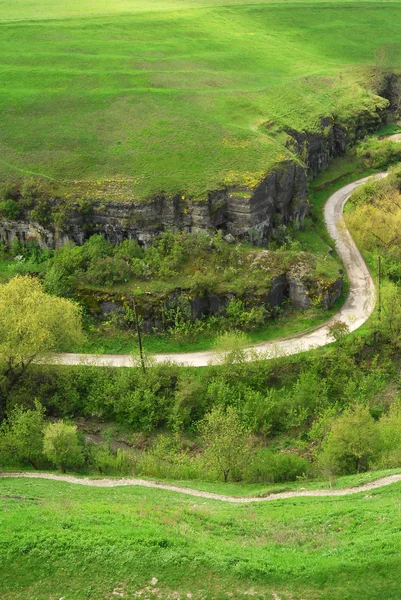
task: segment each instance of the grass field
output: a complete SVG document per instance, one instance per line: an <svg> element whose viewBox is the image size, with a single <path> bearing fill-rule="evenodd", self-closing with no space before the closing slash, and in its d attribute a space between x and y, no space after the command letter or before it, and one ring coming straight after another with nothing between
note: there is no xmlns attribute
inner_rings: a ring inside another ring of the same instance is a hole
<svg viewBox="0 0 401 600"><path fill-rule="evenodd" d="M399 600L401 538L400 534L400 483L381 490L349 497L284 500L255 505L233 505L156 490L136 488L91 489L58 482L19 480L0 480L0 595L3 600L96 599L126 598L197 599L250 598L277 600L378 600Z"/></svg>
<svg viewBox="0 0 401 600"><path fill-rule="evenodd" d="M386 47L386 66L396 70L400 63L395 49L401 38L399 27L401 4L397 2L251 2L236 0L171 0L151 2L140 0L50 2L46 0L34 3L30 0L0 1L0 177L18 177L25 174L41 174L51 178L92 180L96 184L106 180L128 180L128 188L139 198L161 191L197 195L231 182L253 184L278 161L289 156L279 128L316 129L320 118L331 114L345 118L364 107L370 110L374 102L363 86L377 50Z"/></svg>

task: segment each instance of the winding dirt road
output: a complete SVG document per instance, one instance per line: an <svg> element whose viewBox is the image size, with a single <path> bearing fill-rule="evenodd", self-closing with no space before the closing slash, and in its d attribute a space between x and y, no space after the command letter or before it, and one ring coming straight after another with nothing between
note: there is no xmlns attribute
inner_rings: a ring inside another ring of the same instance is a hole
<svg viewBox="0 0 401 600"><path fill-rule="evenodd" d="M401 481L401 474L394 474L357 487L339 489L335 490L308 490L292 491L271 494L261 497L240 497L230 496L196 490L184 487L139 479L115 479L111 478L99 479L78 478L73 476L63 475L57 475L49 473L0 473L0 478L25 478L55 480L77 485L81 485L93 487L109 487L136 486L166 490L192 496L238 504L262 502L294 498L303 497L333 497L349 495L371 491Z"/></svg>
<svg viewBox="0 0 401 600"><path fill-rule="evenodd" d="M363 178L345 186L336 192L327 200L324 210L324 217L327 228L336 245L337 251L346 269L350 285L349 295L341 310L322 326L310 332L301 333L294 337L264 342L245 349L249 360L261 358L267 359L295 354L326 345L332 341L329 335L329 328L334 322L339 321L346 323L350 331L356 330L366 321L373 311L375 304L375 286L365 262L345 225L343 214L344 205L354 190L365 183L370 178ZM129 367L134 365L131 355L108 355L74 354L52 354L45 363L56 364L75 365L80 364L98 366ZM170 362L185 366L203 367L211 363L216 357L216 352L212 351L188 353L160 354L151 356L156 363ZM385 177L387 173L383 172L373 176L377 179Z"/></svg>

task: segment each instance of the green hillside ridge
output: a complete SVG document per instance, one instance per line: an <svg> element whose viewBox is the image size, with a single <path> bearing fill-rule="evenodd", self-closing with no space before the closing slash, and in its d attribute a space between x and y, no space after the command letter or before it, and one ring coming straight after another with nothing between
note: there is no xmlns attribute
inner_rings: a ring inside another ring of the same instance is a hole
<svg viewBox="0 0 401 600"><path fill-rule="evenodd" d="M37 7L26 0L16 3L6 0L0 5L0 103L2 136L0 142L0 177L9 178L35 174L60 180L77 181L77 189L85 196L85 182L89 187L130 187L133 197L142 198L161 192L204 197L207 191L241 183L252 187L279 162L294 157L285 146L284 128L317 132L322 117L331 115L345 123L362 111L372 112L379 101L372 91L371 68L379 60L381 68L397 71L401 63L395 46L401 37L398 26L401 13L399 3L359 2L323 3L261 3L212 1L153 3L134 0L111 3L87 0L65 4L42 2Z"/></svg>
<svg viewBox="0 0 401 600"><path fill-rule="evenodd" d="M94 489L58 482L20 480L0 480L0 504L2 511L0 534L0 588L2 600L63 598L70 600L116 598L219 600L229 597L237 599L280 600L376 600L384 595L387 600L399 600L400 543L399 528L399 483L370 493L336 498L310 498L283 500L255 505L233 505L156 490L140 488Z"/></svg>

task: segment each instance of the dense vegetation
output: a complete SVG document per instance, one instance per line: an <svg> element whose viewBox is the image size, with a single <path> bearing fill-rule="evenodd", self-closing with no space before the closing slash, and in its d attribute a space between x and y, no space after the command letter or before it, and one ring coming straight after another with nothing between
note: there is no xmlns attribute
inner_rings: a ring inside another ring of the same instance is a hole
<svg viewBox="0 0 401 600"><path fill-rule="evenodd" d="M254 341L275 335L275 330L267 327L285 311L285 317L276 324L279 335L282 324L301 330L328 317L321 303L321 291L338 280L340 263L330 248L330 243L316 228L316 223L309 219L305 227L281 225L277 227L267 249L256 248L218 232L192 234L176 231L161 232L147 248L142 248L134 239L113 245L98 234L90 236L90 227L88 222L88 239L81 247L70 243L54 251L40 247L34 236L24 242L15 237L9 247L0 245L0 280L6 281L17 274L39 276L47 293L76 300L83 307L88 340L84 350L97 351L132 351L134 326L133 299L134 295L145 333L161 334L144 340L145 347L153 351L175 351L185 345L212 347L217 333L237 328L255 333ZM47 228L51 222L59 233L70 217L68 205L54 206L47 196L49 187L26 181L24 185L5 183L0 188L0 218L18 220L29 205L33 220ZM275 278L288 276L302 280L308 291L311 307L304 315L291 310L288 302L272 302L268 295ZM213 308L202 300L214 295ZM103 302L108 310L102 313ZM295 323L293 313L300 317ZM313 253L307 252L312 245Z"/></svg>
<svg viewBox="0 0 401 600"><path fill-rule="evenodd" d="M74 211L81 217L86 243L50 251L29 240L0 249L0 470L48 469L91 475L160 477L240 493L265 492L268 485L328 485L345 476L401 467L401 260L399 226L401 222L401 170L397 166L386 180L368 184L354 195L347 209L347 224L375 274L381 259L380 305L365 327L352 336L340 321L331 328L332 346L290 358L249 362L244 356L245 332L254 332L277 314L261 298L276 275L298 270L313 282L335 280L340 266L322 224L321 207L328 185L350 174L373 172L401 160L401 145L369 138L337 163L338 173L325 173L315 185L314 205L303 229L277 227L270 247L262 251L216 235L164 232L146 250L130 239L114 246L93 231L91 201L141 199L160 193L205 200L209 191L231 185L252 188L279 162L289 159L302 162L287 131L322 132L322 117L329 117L351 136L360 137L377 109L384 110L391 73L399 71L399 2L251 2L244 0L118 0L114 3L85 0L63 3L4 0L0 7L0 104L2 135L0 142L0 219L19 220L29 213L32 221L62 236ZM211 599L249 597L283 599L399 599L399 532L398 487L360 497L293 502L230 506L141 489L98 490L70 488L48 481L0 480L0 595L2 599L141 597ZM225 350L208 368L196 370L166 363L156 366L148 355L132 369L54 366L42 362L51 351L82 348L86 334L126 333L131 348L134 323L132 296L136 295L142 322L145 299L156 298L160 305L160 328L180 343L218 334L218 347ZM229 298L220 314L194 321L188 311L188 298L225 293ZM100 303L119 300L122 308L99 320ZM305 322L287 311L286 334ZM321 320L320 296L311 294L313 319ZM391 108L401 110L401 92L394 82Z"/></svg>
<svg viewBox="0 0 401 600"><path fill-rule="evenodd" d="M321 118L327 116L352 126L357 113L371 114L379 102L375 93L382 91L374 73L378 70L397 71L400 65L398 53L400 6L398 2L335 2L254 3L223 0L159 2L140 0L96 3L92 0L56 5L47 1L34 5L27 0L5 0L0 7L1 42L0 103L2 131L0 177L35 175L70 181L66 189L70 193L75 179L77 194L109 198L144 197L161 191L206 197L207 191L231 184L255 185L277 162L293 157L285 130L318 131Z"/></svg>
<svg viewBox="0 0 401 600"><path fill-rule="evenodd" d="M211 431L218 431L219 448L240 446L240 457L230 459L228 479L255 482L282 481L306 474L311 476L322 473L334 477L339 474L357 472L374 467L399 467L401 449L398 369L400 339L393 336L385 317L372 330L363 336L347 340L342 330L333 332L339 341L335 347L299 357L252 363L246 362L240 345L217 365L199 371L168 364L150 367L144 372L140 369L103 369L88 367L32 367L24 372L7 396L9 421L2 429L2 460L4 465L31 464L24 453L19 453L14 439L20 429L18 407L33 410L29 418L33 420L32 437L43 437L43 419L36 419L41 407L33 408L32 397L46 408L48 417L75 419L82 417L81 432L97 432L103 453L90 446L81 445L81 458L71 465L89 471L135 473L184 479L215 479L225 477L225 468L218 468L208 452ZM34 466L49 465L40 443ZM223 443L225 427L233 436L230 444ZM119 440L125 449L117 452L113 440ZM236 340L228 341L233 349ZM248 441L244 447L243 434Z"/></svg>
<svg viewBox="0 0 401 600"><path fill-rule="evenodd" d="M7 372L3 377L3 404L8 415L0 435L3 465L74 468L89 472L136 474L183 479L208 480L224 479L267 483L294 479L300 476L335 476L375 468L399 467L401 458L401 422L398 369L401 343L401 311L398 291L400 264L397 224L400 189L399 167L395 167L389 177L377 183L369 183L353 195L346 215L349 226L371 265L375 268L378 249L382 253L381 310L357 336L348 337L346 328L339 322L331 331L336 346L297 357L252 364L244 360L243 346L247 339L235 331L252 325L252 320L266 316L232 303L224 319L229 332L220 337L220 346L230 353L208 369L198 371L167 364L156 366L146 357L147 369L103 369L88 367L25 366L32 361L21 356L16 381L9 385ZM114 247L99 236L93 236L83 247L69 246L52 253L27 245L13 250L29 253L24 260L11 261L15 272L32 274L34 264L39 266L45 291L55 293L54 283L65 286L59 293L77 298L79 287L98 270L101 277L107 272L105 264L123 261L140 286L152 285L156 275L170 277L177 268L193 286L209 260L215 270L226 262L237 267L232 282L255 250L224 242L218 234L215 238L165 233L155 245L145 251L134 242L126 242ZM45 449L48 418L69 422L80 421L79 429L72 431L72 460L61 462ZM302 239L318 240L319 218L314 214L315 238L307 232L288 232L289 239L276 253L289 262L295 249ZM374 142L358 151L363 160L382 161L382 153L395 152L396 145L385 145L374 158ZM32 426L32 438L37 440L33 456L18 440ZM233 448L233 456L219 454L225 446ZM231 285L229 271L218 285ZM230 443L222 443L225 433L235 435ZM140 265L140 275L133 275L135 265ZM86 443L94 433L96 445ZM32 357L46 348L38 348Z"/></svg>

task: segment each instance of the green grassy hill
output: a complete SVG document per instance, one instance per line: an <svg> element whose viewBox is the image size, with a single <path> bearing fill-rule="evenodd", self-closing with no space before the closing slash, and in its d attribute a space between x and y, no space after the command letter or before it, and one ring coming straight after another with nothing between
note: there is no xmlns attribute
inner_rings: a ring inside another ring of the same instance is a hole
<svg viewBox="0 0 401 600"><path fill-rule="evenodd" d="M231 0L172 0L151 2L140 0L52 2L45 0L33 4L30 0L1 0L0 13L0 177L14 177L23 174L41 174L52 178L89 180L93 182L128 180L135 196L144 197L160 191L197 195L225 184L244 182L252 186L278 161L289 156L281 129L317 130L321 117L331 115L345 119L364 108L371 111L374 99L365 86L378 49L387 69L397 69L400 63L395 47L400 41L401 2L258 2Z"/></svg>
<svg viewBox="0 0 401 600"><path fill-rule="evenodd" d="M0 595L3 600L85 599L142 598L210 600L251 598L271 600L378 600L399 600L400 553L401 549L399 504L400 484L356 496L329 498L303 498L270 502L265 504L234 505L157 490L130 487L94 489L57 482L21 480L0 480Z"/></svg>

